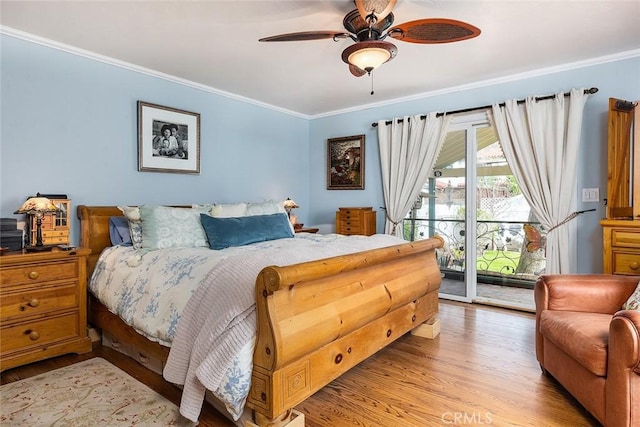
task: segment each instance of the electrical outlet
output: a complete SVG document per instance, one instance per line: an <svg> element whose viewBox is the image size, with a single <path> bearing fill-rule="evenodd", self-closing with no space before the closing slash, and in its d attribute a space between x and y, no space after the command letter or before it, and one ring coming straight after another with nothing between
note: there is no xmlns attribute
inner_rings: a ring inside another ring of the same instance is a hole
<svg viewBox="0 0 640 427"><path fill-rule="evenodd" d="M582 202L598 202L600 201L599 196L599 188L584 188L582 191Z"/></svg>

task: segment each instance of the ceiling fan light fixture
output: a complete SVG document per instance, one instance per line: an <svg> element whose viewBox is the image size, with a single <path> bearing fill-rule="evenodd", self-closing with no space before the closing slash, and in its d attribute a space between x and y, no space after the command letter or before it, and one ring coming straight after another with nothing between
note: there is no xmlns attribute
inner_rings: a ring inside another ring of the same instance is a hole
<svg viewBox="0 0 640 427"><path fill-rule="evenodd" d="M376 40L374 41L363 41L350 46L342 52L342 57L343 61L365 71L370 72L386 62L392 59L397 55L397 47L391 43L383 41Z"/></svg>

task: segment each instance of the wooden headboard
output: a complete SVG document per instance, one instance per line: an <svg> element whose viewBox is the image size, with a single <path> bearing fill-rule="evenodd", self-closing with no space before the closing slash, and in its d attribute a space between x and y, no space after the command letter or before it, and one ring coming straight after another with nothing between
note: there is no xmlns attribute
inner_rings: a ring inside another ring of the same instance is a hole
<svg viewBox="0 0 640 427"><path fill-rule="evenodd" d="M90 278L101 253L105 248L111 246L109 227L109 221L111 217L118 216L124 216L123 212L116 206L95 206L79 205L77 208L77 215L80 221L80 247L91 248L91 254L88 258L87 274ZM191 208L191 206L183 205L172 205L171 207Z"/></svg>
<svg viewBox="0 0 640 427"><path fill-rule="evenodd" d="M123 213L115 206L93 206L79 205L77 208L77 214L80 221L80 227L81 231L80 238L80 246L91 249L91 253L88 258L87 273L89 278L92 274L101 252L107 247L111 246L109 227L109 218L116 216L123 216Z"/></svg>

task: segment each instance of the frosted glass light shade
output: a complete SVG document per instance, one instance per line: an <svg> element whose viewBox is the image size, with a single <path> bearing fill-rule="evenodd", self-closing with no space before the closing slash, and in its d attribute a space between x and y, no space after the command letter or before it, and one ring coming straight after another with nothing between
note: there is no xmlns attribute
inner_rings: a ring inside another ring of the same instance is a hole
<svg viewBox="0 0 640 427"><path fill-rule="evenodd" d="M343 51L342 56L343 61L357 67L362 70L369 72L377 68L384 63L392 59L397 54L397 48L391 43L375 40L377 41L366 41L357 43L349 47Z"/></svg>

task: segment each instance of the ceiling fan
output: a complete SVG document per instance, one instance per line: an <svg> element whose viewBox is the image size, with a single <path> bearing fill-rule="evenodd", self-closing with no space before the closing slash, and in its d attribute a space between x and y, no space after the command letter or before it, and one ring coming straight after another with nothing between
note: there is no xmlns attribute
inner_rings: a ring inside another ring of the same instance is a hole
<svg viewBox="0 0 640 427"><path fill-rule="evenodd" d="M352 39L355 43L345 49L342 53L342 60L348 64L350 72L357 77L369 74L376 68L394 58L397 53L396 45L383 40L388 37L398 40L412 43L431 44L450 43L470 39L478 36L481 30L470 24L452 19L436 18L421 19L408 22L391 27L394 21L392 10L398 0L354 0L356 7L343 18L343 26L349 32L321 31L310 31L282 34L259 39L260 42L304 41L308 40L329 39L336 41L347 38Z"/></svg>

